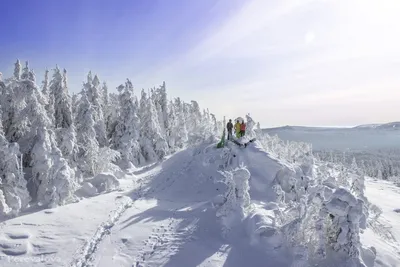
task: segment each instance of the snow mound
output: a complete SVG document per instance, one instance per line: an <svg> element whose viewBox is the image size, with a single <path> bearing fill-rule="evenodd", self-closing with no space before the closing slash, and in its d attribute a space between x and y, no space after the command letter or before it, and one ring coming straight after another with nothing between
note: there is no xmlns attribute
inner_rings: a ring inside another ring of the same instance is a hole
<svg viewBox="0 0 400 267"><path fill-rule="evenodd" d="M97 188L93 186L90 182L84 182L80 188L76 191L76 195L80 196L81 197L92 197L98 194L98 192Z"/></svg>
<svg viewBox="0 0 400 267"><path fill-rule="evenodd" d="M275 249L281 247L284 242L284 238L282 234L279 230L275 210L255 209L250 213L244 221L246 229L246 232L250 238L250 242L253 246L257 245L261 245L263 247Z"/></svg>
<svg viewBox="0 0 400 267"><path fill-rule="evenodd" d="M107 173L101 173L86 181L96 188L98 193L109 192L116 189L120 186L120 182L118 180L113 174ZM86 188L93 192L93 190L88 188L90 188L90 185L87 185L86 184Z"/></svg>

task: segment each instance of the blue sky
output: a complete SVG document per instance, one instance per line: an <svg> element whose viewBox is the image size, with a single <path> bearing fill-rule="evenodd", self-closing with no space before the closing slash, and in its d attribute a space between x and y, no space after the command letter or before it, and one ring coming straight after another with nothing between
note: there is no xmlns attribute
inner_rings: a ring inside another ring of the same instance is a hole
<svg viewBox="0 0 400 267"><path fill-rule="evenodd" d="M132 80L138 93L141 88L148 88L166 81L170 97L181 96L185 101L198 100L202 107L207 107L219 116L236 117L249 113L265 127L283 125L350 125L398 120L400 112L398 101L400 97L400 3L396 0L245 0L129 0L107 1L80 0L58 1L51 0L23 1L4 0L1 5L5 7L0 18L0 70L6 78L11 75L14 61L18 58L22 61L28 60L41 81L45 68L53 68L56 64L68 70L70 91L79 91L87 73L90 69L108 83L111 91L128 77Z"/></svg>

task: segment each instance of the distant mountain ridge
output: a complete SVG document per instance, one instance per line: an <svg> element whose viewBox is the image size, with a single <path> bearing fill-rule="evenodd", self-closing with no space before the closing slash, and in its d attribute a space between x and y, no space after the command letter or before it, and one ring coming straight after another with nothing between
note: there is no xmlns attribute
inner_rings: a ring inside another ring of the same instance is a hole
<svg viewBox="0 0 400 267"><path fill-rule="evenodd" d="M400 121L398 122L392 122L380 124L365 124L352 127L328 127L314 126L290 126L290 125L275 127L269 128L265 128L262 130L269 131L292 130L300 130L323 131L330 130L347 129L345 130L353 129L368 130L372 129L383 130L400 130Z"/></svg>
<svg viewBox="0 0 400 267"><path fill-rule="evenodd" d="M364 129L368 128L373 129L400 129L400 122L389 122L391 123L377 124L372 124L360 125L353 128Z"/></svg>

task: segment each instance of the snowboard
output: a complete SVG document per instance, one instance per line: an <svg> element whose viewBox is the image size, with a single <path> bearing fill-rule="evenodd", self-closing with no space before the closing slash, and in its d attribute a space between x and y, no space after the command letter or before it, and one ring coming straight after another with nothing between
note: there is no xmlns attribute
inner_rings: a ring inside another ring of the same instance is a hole
<svg viewBox="0 0 400 267"><path fill-rule="evenodd" d="M248 144L253 142L257 139L255 138L252 139L245 143L241 143L234 139L235 140L229 140L231 141L237 145L241 147L247 147Z"/></svg>

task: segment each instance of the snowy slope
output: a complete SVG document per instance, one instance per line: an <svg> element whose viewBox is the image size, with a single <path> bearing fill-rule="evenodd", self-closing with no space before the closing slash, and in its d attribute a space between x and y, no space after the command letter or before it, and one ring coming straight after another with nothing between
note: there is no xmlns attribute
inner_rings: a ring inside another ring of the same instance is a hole
<svg viewBox="0 0 400 267"><path fill-rule="evenodd" d="M370 201L372 203L378 206L382 211L382 213L378 220L370 224L361 238L362 243L367 246L373 246L377 252L377 258L374 266L382 266L393 267L400 266L400 223L400 188L391 183L380 180L373 180L371 179L366 181L366 194Z"/></svg>
<svg viewBox="0 0 400 267"><path fill-rule="evenodd" d="M294 267L305 266L294 260L298 255L288 246L277 215L278 196L273 186L278 181L288 182L290 176L309 172L276 158L262 149L260 143L256 142L244 148L229 142L224 149L216 149L215 143L211 140L198 146L179 151L161 163L134 170L126 180L121 180L121 190L87 199L77 203L26 215L2 222L0 236L0 266L14 266L18 259L20 266L136 266L226 266L230 267L255 266L271 266ZM366 193L371 202L383 210L381 217L370 225L361 236L363 245L362 256L366 266L399 266L400 261L397 242L400 237L400 228L395 228L399 214L395 212L400 189L388 183L368 181ZM218 216L221 194L229 189L221 170L234 172L238 169L249 171L249 209L244 212L245 216L241 217L240 208L222 217ZM374 265L371 253L370 246L374 246L377 252L377 259ZM228 229L229 235L221 235L221 229ZM383 189L386 197L381 197Z"/></svg>
<svg viewBox="0 0 400 267"><path fill-rule="evenodd" d="M78 203L57 208L50 213L45 211L5 221L3 227L1 254L2 266L13 266L17 256L27 261L24 266L46 266L42 263L31 263L43 254L48 261L54 261L49 266L83 266L137 266L214 266L242 266L250 261L254 262L253 266L264 266L263 261L275 262L275 266L289 266L286 258L278 257L274 261L274 256L251 246L244 227L240 227L234 230L235 234L230 236L231 241L221 237L221 226L218 222L212 203L226 187L224 183L216 182L215 178L220 175L217 171L228 161L232 160L232 167L242 162L249 165L249 171L253 173L251 181L252 187L252 197L261 199L261 194L271 191L269 186L280 167L279 161L270 160L265 152L253 147L244 150L233 145L226 149L226 157L221 157L221 150L217 150L213 143L179 152L162 163L144 171L138 170L135 177L135 182L130 185L132 192L115 192L85 200ZM10 245L21 243L23 248L9 249Z"/></svg>
<svg viewBox="0 0 400 267"><path fill-rule="evenodd" d="M85 199L80 202L52 209L43 210L35 213L23 215L19 217L5 221L0 224L0 266L14 266L18 262L19 266L69 266L71 258L83 256L81 251L91 246L89 241L104 228L104 225L113 221L120 211L120 209L130 203L130 198L125 197L121 192L116 191L111 193L97 196L93 198ZM133 187L131 178L122 182L121 190Z"/></svg>
<svg viewBox="0 0 400 267"><path fill-rule="evenodd" d="M219 166L223 161L219 158L221 151L215 150L215 144L181 152L151 172L152 179L142 189L145 195L143 200L135 202L133 209L129 209L113 229L108 239L101 245L96 262L97 266L163 266L243 266L250 262L255 266L265 266L266 261L271 262L272 266L288 266L286 259L269 254L250 246L245 228L239 227L235 229L235 234L228 240L221 238L221 227L218 223L210 201L214 199L224 188L225 184L213 182ZM253 167L249 165L249 170L252 174L253 189L257 188L256 195L270 190L270 184L274 178L274 172L280 169L278 162L268 161L265 153L257 154L257 147L242 151L232 144L233 161L246 163L257 158L265 164L256 165L261 162L253 161Z"/></svg>

